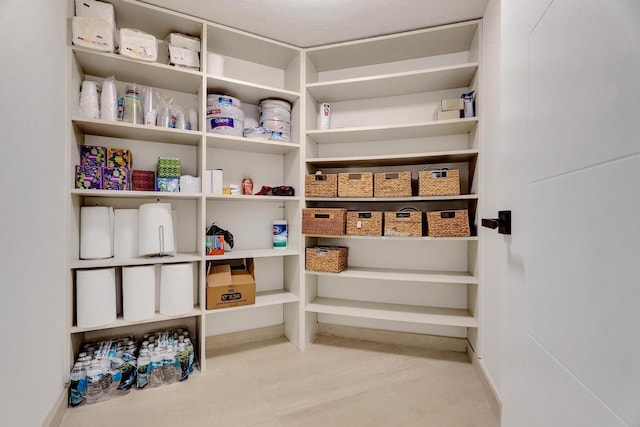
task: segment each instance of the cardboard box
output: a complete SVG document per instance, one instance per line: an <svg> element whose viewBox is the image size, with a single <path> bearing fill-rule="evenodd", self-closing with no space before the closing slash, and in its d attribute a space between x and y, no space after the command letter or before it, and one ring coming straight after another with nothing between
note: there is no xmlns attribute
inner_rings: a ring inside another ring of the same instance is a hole
<svg viewBox="0 0 640 427"><path fill-rule="evenodd" d="M131 151L127 149L113 148L107 148L107 162L106 167L117 167L126 168L130 169L132 165Z"/></svg>
<svg viewBox="0 0 640 427"><path fill-rule="evenodd" d="M80 166L97 166L102 167L106 166L106 147L100 146L80 145Z"/></svg>
<svg viewBox="0 0 640 427"><path fill-rule="evenodd" d="M206 303L208 310L255 304L256 286L253 274L253 261L247 261L249 270L231 270L230 264L218 265L213 265L210 270L207 276Z"/></svg>
<svg viewBox="0 0 640 427"><path fill-rule="evenodd" d="M464 109L463 99L461 98L456 98L452 99L442 99L441 102L441 111L450 111L455 110L459 111Z"/></svg>
<svg viewBox="0 0 640 427"><path fill-rule="evenodd" d="M102 167L98 166L86 166L76 165L76 173L75 188L82 189L102 189Z"/></svg>
<svg viewBox="0 0 640 427"><path fill-rule="evenodd" d="M451 111L437 111L436 114L436 120L444 120L459 119L460 117L460 111L458 110L453 110Z"/></svg>
<svg viewBox="0 0 640 427"><path fill-rule="evenodd" d="M129 169L125 168L115 167L102 167L103 189L106 190L130 190L130 174Z"/></svg>

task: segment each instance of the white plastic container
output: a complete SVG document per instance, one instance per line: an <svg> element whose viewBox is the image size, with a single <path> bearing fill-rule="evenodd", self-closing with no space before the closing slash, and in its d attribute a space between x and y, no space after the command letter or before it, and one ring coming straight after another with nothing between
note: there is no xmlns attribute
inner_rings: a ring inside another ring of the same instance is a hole
<svg viewBox="0 0 640 427"><path fill-rule="evenodd" d="M273 220L273 248L278 248L280 249L288 247L288 226L286 220Z"/></svg>

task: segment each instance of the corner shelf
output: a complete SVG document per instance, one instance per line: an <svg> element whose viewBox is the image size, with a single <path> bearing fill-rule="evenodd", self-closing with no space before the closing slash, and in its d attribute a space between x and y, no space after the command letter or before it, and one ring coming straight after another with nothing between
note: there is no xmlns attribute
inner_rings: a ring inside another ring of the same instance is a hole
<svg viewBox="0 0 640 427"><path fill-rule="evenodd" d="M462 309L440 308L398 304L391 304L318 297L306 306L305 310L309 312L354 317L423 324L477 328L477 321L468 310Z"/></svg>
<svg viewBox="0 0 640 427"><path fill-rule="evenodd" d="M209 255L205 257L205 261L231 260L233 259L254 258L267 258L274 257L295 256L300 255L299 250L281 248L283 249L255 249L233 250L220 255Z"/></svg>
<svg viewBox="0 0 640 427"><path fill-rule="evenodd" d="M350 166L357 167L373 167L390 166L413 165L443 163L470 162L475 161L480 151L473 149L467 150L457 150L437 152L432 152L409 154L345 157L306 158L306 163L318 167L346 167Z"/></svg>
<svg viewBox="0 0 640 427"><path fill-rule="evenodd" d="M418 123L359 127L347 128L340 128L325 130L308 130L306 135L319 144L328 144L358 142L377 141L432 137L462 134L469 133L477 127L478 121L477 117L436 121L429 121Z"/></svg>
<svg viewBox="0 0 640 427"><path fill-rule="evenodd" d="M229 150L270 154L285 154L291 152L298 151L300 146L294 143L265 140L254 138L250 138L231 136L220 135L211 133L206 133L207 148L215 148Z"/></svg>
<svg viewBox="0 0 640 427"><path fill-rule="evenodd" d="M174 316L168 316L156 312L154 316L148 319L133 322L124 320L120 315L115 322L106 325L91 327L84 327L72 326L70 330L71 334L87 332L133 326L136 325L160 322L167 320L181 319L201 316L202 312L199 306L194 306L194 309L190 312L182 315Z"/></svg>
<svg viewBox="0 0 640 427"><path fill-rule="evenodd" d="M333 273L312 271L306 270L306 274L322 276L331 276L341 278L348 278L378 280L389 280L413 282L445 283L460 284L478 284L478 278L467 272L429 271L403 270L353 267L349 267L339 273Z"/></svg>
<svg viewBox="0 0 640 427"><path fill-rule="evenodd" d="M75 117L72 121L75 126L85 134L103 136L107 137L132 139L145 141L167 143L194 146L199 145L202 137L202 132L185 130L164 128L155 126L128 123L117 121L110 121L98 119L87 119Z"/></svg>
<svg viewBox="0 0 640 427"><path fill-rule="evenodd" d="M205 314L210 315L208 314L224 313L232 311L239 311L250 310L254 308L257 308L276 305L299 302L299 298L290 292L281 290L277 290L273 291L268 291L256 292L256 297L255 304L245 305L234 307L224 308L212 310L206 310Z"/></svg>
<svg viewBox="0 0 640 427"><path fill-rule="evenodd" d="M254 104L259 104L261 100L268 98L275 98L285 100L292 103L298 100L300 96L299 92L291 91L258 84L251 83L222 76L207 74L207 87L213 90L223 88L225 93L240 99L243 103Z"/></svg>
<svg viewBox="0 0 640 427"><path fill-rule="evenodd" d="M203 259L200 255L193 253L179 253L171 256L157 257L116 258L94 259L89 260L77 259L72 261L70 267L74 269L98 268L105 267L134 266L141 265L164 264L168 264L188 262L198 262Z"/></svg>

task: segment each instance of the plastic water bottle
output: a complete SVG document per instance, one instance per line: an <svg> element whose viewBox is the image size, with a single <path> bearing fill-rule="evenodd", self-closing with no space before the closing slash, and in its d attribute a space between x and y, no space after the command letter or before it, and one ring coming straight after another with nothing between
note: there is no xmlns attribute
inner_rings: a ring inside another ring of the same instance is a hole
<svg viewBox="0 0 640 427"><path fill-rule="evenodd" d="M85 400L85 396L87 388L87 381L86 372L83 367L82 362L76 362L72 370L70 377L70 389L69 404L73 407L81 405Z"/></svg>
<svg viewBox="0 0 640 427"><path fill-rule="evenodd" d="M174 383L177 379L177 373L175 367L176 362L176 358L175 351L173 345L168 345L165 350L163 354L163 368L164 374L163 379L165 384Z"/></svg>
<svg viewBox="0 0 640 427"><path fill-rule="evenodd" d="M149 377L151 366L150 367L151 359L149 353L147 349L141 349L140 355L138 359L137 378L137 387L141 389L146 387L149 382Z"/></svg>
<svg viewBox="0 0 640 427"><path fill-rule="evenodd" d="M194 367L194 347L190 339L191 338L185 337L185 343L189 356L189 366L188 370L189 374L193 373Z"/></svg>
<svg viewBox="0 0 640 427"><path fill-rule="evenodd" d="M159 348L155 348L151 354L151 360L150 364L151 368L149 374L149 385L152 387L159 386L163 384L162 375L163 355Z"/></svg>
<svg viewBox="0 0 640 427"><path fill-rule="evenodd" d="M98 400L102 397L102 389L101 380L104 375L104 371L101 364L98 360L93 360L90 365L86 373L86 378L87 382L86 389L86 400L89 402L94 402Z"/></svg>

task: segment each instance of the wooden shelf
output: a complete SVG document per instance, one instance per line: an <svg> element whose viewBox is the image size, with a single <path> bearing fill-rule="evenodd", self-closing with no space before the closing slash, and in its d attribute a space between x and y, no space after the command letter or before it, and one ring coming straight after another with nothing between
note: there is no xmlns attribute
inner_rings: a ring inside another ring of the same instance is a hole
<svg viewBox="0 0 640 427"><path fill-rule="evenodd" d="M93 268L108 267L133 266L141 265L162 264L168 264L188 262L197 262L203 260L200 255L193 253L179 253L172 256L160 257L147 257L125 258L116 258L94 259L89 260L79 259L73 260L71 263L71 269L77 269Z"/></svg>
<svg viewBox="0 0 640 427"><path fill-rule="evenodd" d="M241 137L220 135L211 133L206 133L207 148L214 148L237 151L271 154L285 154L291 152L299 151L300 146L294 143L274 141Z"/></svg>
<svg viewBox="0 0 640 427"><path fill-rule="evenodd" d="M84 327L73 326L70 331L73 334L101 330L132 326L136 325L160 322L168 320L189 318L192 317L201 317L202 311L199 306L194 306L194 310L184 315L172 316L163 315L157 312L152 318L140 321L136 321L132 322L124 320L120 315L116 321L107 325L82 328Z"/></svg>
<svg viewBox="0 0 640 427"><path fill-rule="evenodd" d="M432 241L436 242L441 241L478 241L478 236L460 237L432 237L428 236L414 237L390 236L367 236L345 235L324 235L306 234L302 237L318 238L337 239L362 240L379 240L394 241L398 240L403 241Z"/></svg>
<svg viewBox="0 0 640 427"><path fill-rule="evenodd" d="M351 128L344 128L324 130L313 130L307 131L307 136L319 144L328 144L392 140L435 137L440 136L464 134L468 133L475 129L478 122L478 117L469 118L437 121L397 125L357 127Z"/></svg>
<svg viewBox="0 0 640 427"><path fill-rule="evenodd" d="M207 87L209 93L216 93L221 92L240 99L242 103L253 104L258 105L261 100L269 98L283 99L291 103L293 103L299 99L301 93L242 81L221 76L207 75Z"/></svg>
<svg viewBox="0 0 640 427"><path fill-rule="evenodd" d="M168 192L144 191L116 190L95 190L71 189L71 195L77 197L90 197L113 198L126 198L149 199L180 199L195 200L200 199L201 195L200 193Z"/></svg>
<svg viewBox="0 0 640 427"><path fill-rule="evenodd" d="M277 290L273 291L269 291L257 292L255 304L211 310L206 310L206 314L222 313L231 311L250 310L254 308L270 306L298 302L299 298L290 292L282 290Z"/></svg>
<svg viewBox="0 0 640 427"><path fill-rule="evenodd" d="M339 43L326 46L308 49L307 54L317 70L321 71L349 68L389 62L393 62L458 52L469 50L478 27L478 20L413 31L371 38L363 40Z"/></svg>
<svg viewBox="0 0 640 427"><path fill-rule="evenodd" d="M279 202L299 201L301 197L295 196L271 196L249 195L211 195L206 195L207 200L230 201L240 201L263 202L272 202L281 201Z"/></svg>
<svg viewBox="0 0 640 427"><path fill-rule="evenodd" d="M174 129L115 121L85 119L76 117L72 119L73 124L81 131L85 134L128 139L195 146L199 145L202 138L202 132L185 130Z"/></svg>
<svg viewBox="0 0 640 427"><path fill-rule="evenodd" d="M374 319L414 323L475 328L479 327L477 321L468 310L459 309L428 307L409 305L378 303L319 297L306 306L305 310L308 312Z"/></svg>
<svg viewBox="0 0 640 427"><path fill-rule="evenodd" d="M449 89L469 87L478 68L478 62L417 71L398 73L317 83L311 83L306 86L308 93L318 102L333 102L383 97L394 96Z"/></svg>
<svg viewBox="0 0 640 427"><path fill-rule="evenodd" d="M339 273L335 273L311 271L306 270L306 274L322 276L330 276L342 278L369 279L370 280L386 280L416 282L443 283L462 284L478 284L478 278L467 272L430 271L403 270L353 267L349 267Z"/></svg>
<svg viewBox="0 0 640 427"><path fill-rule="evenodd" d="M475 161L478 155L478 150L453 150L449 151L422 153L391 155L369 156L345 157L307 158L306 163L320 168L361 167L376 167L389 166L412 165L444 163L454 163Z"/></svg>
<svg viewBox="0 0 640 427"><path fill-rule="evenodd" d="M300 53L302 49L262 37L248 34L241 31L213 23L208 23L207 28L207 50L221 55L228 56L246 61L285 70Z"/></svg>
<svg viewBox="0 0 640 427"><path fill-rule="evenodd" d="M478 200L478 195L472 194L466 194L468 195L446 196L436 196L422 197L418 196L406 197L384 198L380 197L356 198L337 197L333 198L308 197L304 199L308 202L338 202L336 203L345 202L410 202L443 201L472 200Z"/></svg>
<svg viewBox="0 0 640 427"><path fill-rule="evenodd" d="M104 78L115 75L116 80L120 81L196 94L201 90L203 72L201 72L154 62L149 62L131 59L117 54L101 52L85 48L74 46L72 50L81 68L85 74Z"/></svg>
<svg viewBox="0 0 640 427"><path fill-rule="evenodd" d="M220 255L210 255L205 257L206 261L212 261L236 259L251 258L265 258L274 257L295 256L300 255L300 251L293 249L284 248L280 249L257 249L233 250Z"/></svg>

